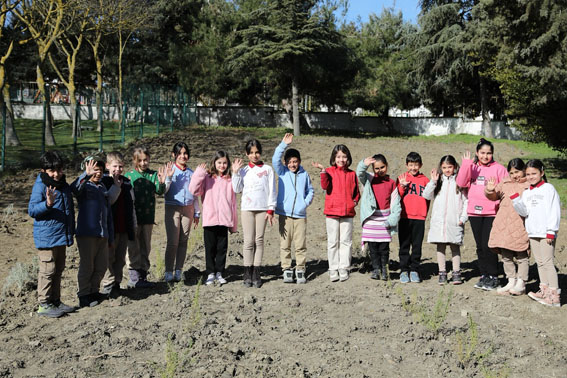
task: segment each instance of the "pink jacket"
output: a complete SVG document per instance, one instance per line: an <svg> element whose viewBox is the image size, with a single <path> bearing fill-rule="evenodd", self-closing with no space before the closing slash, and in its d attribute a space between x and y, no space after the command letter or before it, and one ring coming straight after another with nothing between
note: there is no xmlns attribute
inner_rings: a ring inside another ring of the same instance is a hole
<svg viewBox="0 0 567 378"><path fill-rule="evenodd" d="M231 177L224 177L212 176L203 169L198 166L192 177L189 186L189 190L193 195L202 197L202 210L201 217L203 227L212 226L225 226L229 228L230 232L236 232L237 228L237 206L236 195L232 187Z"/></svg>
<svg viewBox="0 0 567 378"><path fill-rule="evenodd" d="M499 201L493 201L486 198L484 191L488 179L492 177L496 178L497 185L504 177L509 176L506 168L494 161L487 165L475 164L469 159L464 159L457 176L456 182L459 187L468 189L468 203L467 212L469 216L495 216L498 210L499 205Z"/></svg>

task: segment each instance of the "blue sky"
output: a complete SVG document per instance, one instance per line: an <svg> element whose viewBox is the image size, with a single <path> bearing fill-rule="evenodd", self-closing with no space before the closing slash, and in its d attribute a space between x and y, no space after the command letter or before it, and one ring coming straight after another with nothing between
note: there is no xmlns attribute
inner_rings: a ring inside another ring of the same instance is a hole
<svg viewBox="0 0 567 378"><path fill-rule="evenodd" d="M397 10L401 10L403 15L404 19L413 23L417 23L417 16L419 12L417 0L349 0L349 10L346 17L347 21L356 21L358 16L360 16L363 22L366 22L370 13L380 14L383 8L392 7Z"/></svg>

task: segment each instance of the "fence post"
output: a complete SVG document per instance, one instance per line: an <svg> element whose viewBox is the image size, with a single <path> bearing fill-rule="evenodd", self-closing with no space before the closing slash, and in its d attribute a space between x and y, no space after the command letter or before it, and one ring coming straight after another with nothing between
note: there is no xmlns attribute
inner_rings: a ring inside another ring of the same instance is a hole
<svg viewBox="0 0 567 378"><path fill-rule="evenodd" d="M144 94L143 90L141 90L140 101L140 128L139 137L142 138L143 138L144 131L143 133L144 121L144 115L143 111L144 111L143 107L144 101L143 103L144 98Z"/></svg>
<svg viewBox="0 0 567 378"><path fill-rule="evenodd" d="M104 126L103 121L103 100L101 95L100 98L101 96L100 102L98 118L100 121L101 129L100 127L99 144L99 151L103 152L103 132Z"/></svg>
<svg viewBox="0 0 567 378"><path fill-rule="evenodd" d="M80 104L77 100L75 112L76 122L76 128L75 132L73 136L73 153L76 157L78 151L77 150L77 134L79 133L80 123Z"/></svg>
<svg viewBox="0 0 567 378"><path fill-rule="evenodd" d="M122 116L121 135L121 144L124 145L125 143L125 134L126 122L127 110L126 103L123 103Z"/></svg>
<svg viewBox="0 0 567 378"><path fill-rule="evenodd" d="M157 109L157 113L156 128L157 126L156 134L159 135L160 131L160 107L159 105L155 105Z"/></svg>
<svg viewBox="0 0 567 378"><path fill-rule="evenodd" d="M5 169L5 165L6 143L6 104L4 100L2 107L2 147L1 160L1 164L0 171L4 171Z"/></svg>
<svg viewBox="0 0 567 378"><path fill-rule="evenodd" d="M170 106L170 131L173 132L174 128L173 124L174 118L173 111L174 107L173 103L173 99L172 98L172 102Z"/></svg>

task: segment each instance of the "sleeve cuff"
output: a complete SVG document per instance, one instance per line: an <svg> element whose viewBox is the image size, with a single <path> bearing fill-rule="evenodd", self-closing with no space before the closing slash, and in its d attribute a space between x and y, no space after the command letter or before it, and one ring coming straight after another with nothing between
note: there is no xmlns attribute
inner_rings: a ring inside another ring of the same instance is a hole
<svg viewBox="0 0 567 378"><path fill-rule="evenodd" d="M546 238L549 239L554 240L555 238L555 234L547 233Z"/></svg>
<svg viewBox="0 0 567 378"><path fill-rule="evenodd" d="M514 199L519 197L519 194L517 193L515 193L509 197L511 198L509 199L513 200L514 200Z"/></svg>
<svg viewBox="0 0 567 378"><path fill-rule="evenodd" d="M267 213L271 215L275 214L274 213L274 210L267 210Z"/></svg>

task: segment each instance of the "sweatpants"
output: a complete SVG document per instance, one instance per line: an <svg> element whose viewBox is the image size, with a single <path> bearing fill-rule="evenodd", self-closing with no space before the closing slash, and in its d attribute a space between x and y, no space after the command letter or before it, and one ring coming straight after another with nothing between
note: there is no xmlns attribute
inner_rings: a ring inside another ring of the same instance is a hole
<svg viewBox="0 0 567 378"><path fill-rule="evenodd" d="M550 288L557 289L559 288L558 276L554 264L555 240L552 244L548 244L546 238L530 238L530 247L536 261L540 283L548 285Z"/></svg>
<svg viewBox="0 0 567 378"><path fill-rule="evenodd" d="M108 264L108 239L100 237L81 236L77 236L76 239L78 247L80 260L79 259L78 278L78 290L77 295L80 297L99 292L100 283L106 271Z"/></svg>
<svg viewBox="0 0 567 378"><path fill-rule="evenodd" d="M326 225L328 241L327 249L328 255L329 271L345 270L350 269L352 252L352 243L353 217L348 217L334 218L326 217Z"/></svg>
<svg viewBox="0 0 567 378"><path fill-rule="evenodd" d="M488 243L494 219L494 217L469 216L469 220L476 244L476 249L478 261L478 265L481 276L487 276L498 277L498 255L489 248Z"/></svg>
<svg viewBox="0 0 567 378"><path fill-rule="evenodd" d="M194 205L183 206L169 205L166 204L164 221L166 230L167 240L165 255L165 272L173 272L173 270L182 270L183 268L187 252L187 245L191 226L193 222L194 214Z"/></svg>
<svg viewBox="0 0 567 378"><path fill-rule="evenodd" d="M414 271L418 271L420 265L422 253L422 245L424 237L425 227L425 220L401 218L398 225L400 250L399 251L400 268L402 272ZM410 247L411 249L411 256L410 253Z"/></svg>
<svg viewBox="0 0 567 378"><path fill-rule="evenodd" d="M377 270L381 268L384 262L387 264L389 261L389 242L367 242L368 244L373 270Z"/></svg>
<svg viewBox="0 0 567 378"><path fill-rule="evenodd" d="M44 304L53 303L59 301L61 296L61 280L62 274L65 268L66 250L66 246L58 246L48 250L39 250L38 253L39 261L38 284L38 300L40 304Z"/></svg>
<svg viewBox="0 0 567 378"><path fill-rule="evenodd" d="M306 218L294 218L283 215L279 215L280 250L281 266L283 270L287 270L291 268L292 260L291 247L292 241L295 247L296 267L297 271L305 271L306 267L306 231L307 223Z"/></svg>
<svg viewBox="0 0 567 378"><path fill-rule="evenodd" d="M138 224L136 234L135 240L129 242L128 247L127 265L129 270L133 270L147 272L149 271L151 265L149 256L151 251L151 239L153 227L153 224Z"/></svg>
<svg viewBox="0 0 567 378"><path fill-rule="evenodd" d="M437 243L436 245L438 266L439 272L446 272L446 256L445 256L447 245L450 249L452 254L452 268L453 272L460 271L461 254L460 253L460 245L449 243Z"/></svg>
<svg viewBox="0 0 567 378"><path fill-rule="evenodd" d="M206 275L219 272L224 274L228 244L228 227L224 226L208 226L203 227L206 265Z"/></svg>
<svg viewBox="0 0 567 378"><path fill-rule="evenodd" d="M529 257L527 251L520 252L508 250L503 248L500 248L504 270L505 274L508 279L513 279L517 278L522 279L525 283L528 279L529 265ZM515 257L517 264L517 272L516 270L516 266L514 262Z"/></svg>
<svg viewBox="0 0 567 378"><path fill-rule="evenodd" d="M257 266L261 266L264 249L264 235L267 222L266 217L267 211L243 211L241 212L243 235L244 240L243 249L244 267Z"/></svg>
<svg viewBox="0 0 567 378"><path fill-rule="evenodd" d="M108 267L102 281L102 286L106 287L114 285L119 286L122 280L123 274L123 269L125 265L126 254L128 243L128 233L116 233L113 246L108 248Z"/></svg>

